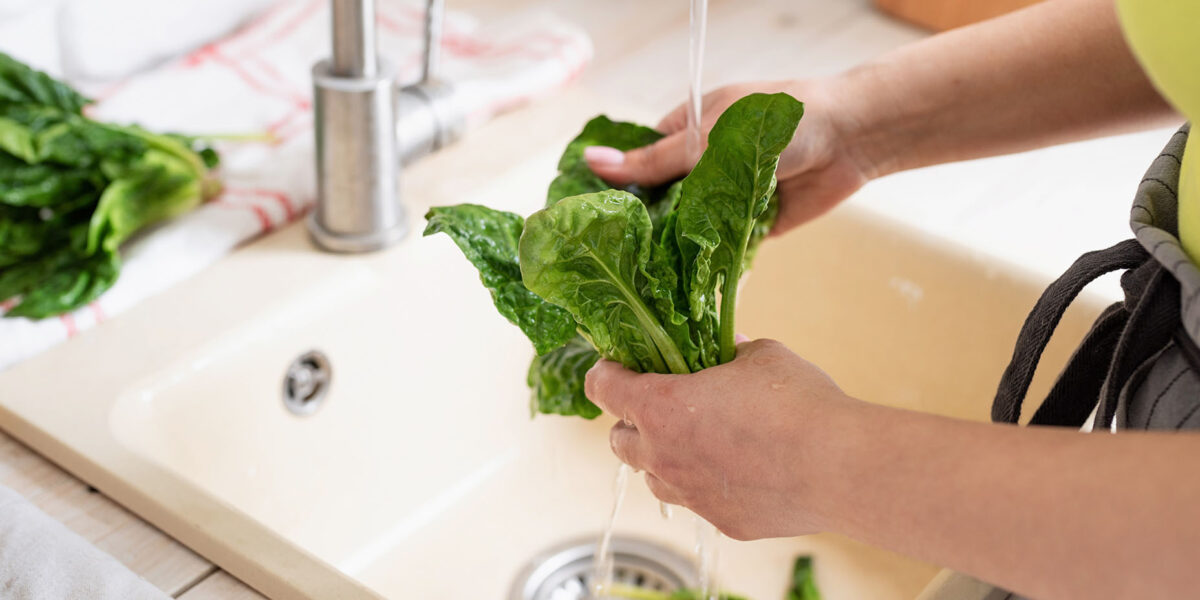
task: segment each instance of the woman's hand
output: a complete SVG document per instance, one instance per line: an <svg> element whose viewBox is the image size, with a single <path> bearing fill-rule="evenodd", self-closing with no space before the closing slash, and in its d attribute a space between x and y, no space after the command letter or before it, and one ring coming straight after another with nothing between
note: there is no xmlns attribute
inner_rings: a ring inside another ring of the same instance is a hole
<svg viewBox="0 0 1200 600"><path fill-rule="evenodd" d="M782 233L828 211L876 175L865 154L858 152L853 143L858 120L851 115L846 99L840 98L839 85L819 81L785 81L733 85L721 88L704 96L702 122L704 138L722 112L738 99L755 92L785 92L805 103L805 114L791 143L781 157L777 176L781 203L779 216L773 233ZM654 185L686 175L699 157L689 156L686 147L686 105L681 105L664 118L657 128L667 136L651 146L623 153L613 148L596 146L585 149L585 157L594 172L614 184L623 185L633 182Z"/></svg>
<svg viewBox="0 0 1200 600"><path fill-rule="evenodd" d="M622 419L611 431L611 446L620 460L646 473L648 487L662 501L688 507L732 538L743 540L805 534L824 530L822 499L817 481L827 473L835 473L836 456L832 446L820 444L831 424L825 415L853 403L827 375L774 340L759 340L740 344L735 361L690 375L637 374L612 361L601 361L588 373L586 388L588 397L610 414Z"/></svg>

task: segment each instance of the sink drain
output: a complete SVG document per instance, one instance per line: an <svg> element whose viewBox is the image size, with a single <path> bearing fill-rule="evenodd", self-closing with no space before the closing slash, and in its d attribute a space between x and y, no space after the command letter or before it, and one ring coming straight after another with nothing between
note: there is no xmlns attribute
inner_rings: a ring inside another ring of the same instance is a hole
<svg viewBox="0 0 1200 600"><path fill-rule="evenodd" d="M515 580L508 600L583 600L591 597L596 540L576 541L552 548L537 555ZM617 536L612 539L614 558L614 583L651 590L669 592L692 585L697 578L692 562L669 549L654 543L638 539Z"/></svg>
<svg viewBox="0 0 1200 600"><path fill-rule="evenodd" d="M305 416L312 414L319 408L327 393L331 382L331 366L327 357L321 352L314 350L306 353L295 359L287 369L283 383L283 401L288 410L296 415Z"/></svg>

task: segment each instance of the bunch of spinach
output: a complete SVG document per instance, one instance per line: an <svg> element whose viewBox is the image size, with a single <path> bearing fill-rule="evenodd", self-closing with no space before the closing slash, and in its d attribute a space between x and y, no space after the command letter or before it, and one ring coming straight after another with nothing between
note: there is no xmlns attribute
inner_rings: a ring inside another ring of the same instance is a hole
<svg viewBox="0 0 1200 600"><path fill-rule="evenodd" d="M498 310L528 336L537 353L528 374L534 412L595 418L600 412L583 394L585 372L603 355L637 371L685 374L732 360L735 355L734 314L738 283L757 246L773 224L776 209L775 172L781 152L790 141L803 114L803 104L785 94L752 94L731 105L713 125L704 154L688 176L665 186L613 188L589 170L582 156L586 146L601 145L627 150L653 143L662 135L649 128L597 116L566 148L548 193L546 207L524 220L518 215L469 204L430 209L425 234L447 233L476 267Z"/></svg>
<svg viewBox="0 0 1200 600"><path fill-rule="evenodd" d="M82 307L113 285L120 271L119 245L143 227L187 211L219 192L220 184L208 171L217 164L217 153L186 136L152 133L140 128L96 122L83 116L82 110L90 101L72 88L0 52L0 302L14 299L18 301L4 316L43 318Z"/></svg>

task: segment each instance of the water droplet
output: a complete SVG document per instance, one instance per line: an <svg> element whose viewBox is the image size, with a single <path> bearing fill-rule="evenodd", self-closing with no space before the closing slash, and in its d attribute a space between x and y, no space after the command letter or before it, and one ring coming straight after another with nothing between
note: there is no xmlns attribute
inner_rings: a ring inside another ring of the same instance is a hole
<svg viewBox="0 0 1200 600"><path fill-rule="evenodd" d="M696 411L696 407L691 405L689 405L686 407L689 412L693 413Z"/></svg>
<svg viewBox="0 0 1200 600"><path fill-rule="evenodd" d="M664 520L670 520L672 516L672 505L668 503L660 501L660 514Z"/></svg>
<svg viewBox="0 0 1200 600"><path fill-rule="evenodd" d="M785 388L786 387L784 383L780 382L771 382L770 386L772 390L780 390Z"/></svg>

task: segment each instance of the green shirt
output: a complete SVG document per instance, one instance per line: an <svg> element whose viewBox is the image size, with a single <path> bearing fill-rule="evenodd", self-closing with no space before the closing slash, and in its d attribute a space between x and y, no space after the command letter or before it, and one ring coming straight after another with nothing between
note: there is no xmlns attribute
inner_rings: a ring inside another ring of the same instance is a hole
<svg viewBox="0 0 1200 600"><path fill-rule="evenodd" d="M1200 120L1200 0L1116 0L1117 11L1127 40L1152 82L1168 101L1194 123ZM1200 265L1200 133L1194 133L1189 138L1183 157L1178 193L1179 201L1179 234L1183 248L1195 264Z"/></svg>

